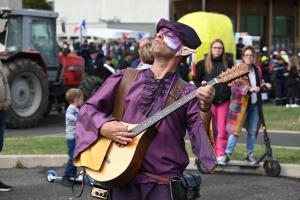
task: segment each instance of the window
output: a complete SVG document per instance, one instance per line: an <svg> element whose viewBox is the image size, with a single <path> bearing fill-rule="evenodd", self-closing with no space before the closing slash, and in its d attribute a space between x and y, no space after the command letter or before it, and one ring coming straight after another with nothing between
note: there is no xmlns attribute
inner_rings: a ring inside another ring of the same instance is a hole
<svg viewBox="0 0 300 200"><path fill-rule="evenodd" d="M175 21L177 21L182 17L187 14L189 13L176 13L174 16Z"/></svg>
<svg viewBox="0 0 300 200"><path fill-rule="evenodd" d="M22 18L20 17L11 17L8 23L7 31L7 35L6 50L9 51L14 51L21 50L22 44Z"/></svg>
<svg viewBox="0 0 300 200"><path fill-rule="evenodd" d="M273 16L272 21L273 19L273 35L281 36L290 35L292 36L293 32L293 17L287 16Z"/></svg>
<svg viewBox="0 0 300 200"><path fill-rule="evenodd" d="M58 65L58 61L56 48L55 47L56 43L54 35L54 29L52 21L48 20L34 20L32 21L31 34L31 40L32 44L36 50L36 51L40 52L43 58L47 65Z"/></svg>
<svg viewBox="0 0 300 200"><path fill-rule="evenodd" d="M264 36L264 16L256 15L241 15L240 28L240 32L247 32L250 34L248 35L259 36Z"/></svg>
<svg viewBox="0 0 300 200"><path fill-rule="evenodd" d="M273 16L272 19L273 26L272 45L272 49L278 51L284 50L287 51L288 49L293 47L293 17L289 16Z"/></svg>

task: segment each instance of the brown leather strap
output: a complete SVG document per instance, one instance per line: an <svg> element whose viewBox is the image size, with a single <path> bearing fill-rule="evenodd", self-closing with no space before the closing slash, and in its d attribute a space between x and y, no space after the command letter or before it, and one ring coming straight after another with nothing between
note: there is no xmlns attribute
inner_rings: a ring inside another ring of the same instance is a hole
<svg viewBox="0 0 300 200"><path fill-rule="evenodd" d="M186 82L180 78L179 78L176 83L174 87L172 89L169 94L170 96L165 106L165 108L172 104L174 101L178 99L180 95L186 84ZM158 126L159 125L161 121L159 121L156 125L157 128Z"/></svg>
<svg viewBox="0 0 300 200"><path fill-rule="evenodd" d="M168 178L160 176L147 172L139 170L138 173L141 174L145 175L152 178L166 182L170 182L170 178Z"/></svg>
<svg viewBox="0 0 300 200"><path fill-rule="evenodd" d="M180 95L186 84L185 80L184 82L181 78L179 78L176 83L176 84L172 89L169 94L170 96L165 106L166 107L170 105L176 100L178 99Z"/></svg>
<svg viewBox="0 0 300 200"><path fill-rule="evenodd" d="M138 74L139 72L140 71L132 68L127 68L121 80L117 93L114 105L113 114L111 115L119 120L123 119L122 118L124 109L124 101L125 95L133 82Z"/></svg>

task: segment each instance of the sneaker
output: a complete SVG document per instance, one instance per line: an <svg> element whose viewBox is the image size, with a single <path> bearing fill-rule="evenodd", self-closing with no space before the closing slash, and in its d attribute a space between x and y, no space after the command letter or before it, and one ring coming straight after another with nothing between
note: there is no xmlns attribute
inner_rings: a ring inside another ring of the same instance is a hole
<svg viewBox="0 0 300 200"><path fill-rule="evenodd" d="M251 164L255 164L256 160L254 158L252 153L248 154L247 154L245 158L245 161L247 161Z"/></svg>
<svg viewBox="0 0 300 200"><path fill-rule="evenodd" d="M286 108L288 108L292 107L292 104L286 104Z"/></svg>
<svg viewBox="0 0 300 200"><path fill-rule="evenodd" d="M217 163L220 165L226 165L230 160L228 154L225 153L225 154L217 159Z"/></svg>
<svg viewBox="0 0 300 200"><path fill-rule="evenodd" d="M295 108L300 107L296 104L292 104L291 107L293 108Z"/></svg>
<svg viewBox="0 0 300 200"><path fill-rule="evenodd" d="M72 187L73 183L74 182L70 180L70 177L68 177L64 176L62 179L61 183L63 183L61 184L67 187Z"/></svg>
<svg viewBox="0 0 300 200"><path fill-rule="evenodd" d="M219 156L218 158L217 156L217 161L221 161L223 156Z"/></svg>
<svg viewBox="0 0 300 200"><path fill-rule="evenodd" d="M11 191L12 189L12 187L4 184L5 183L0 182L0 191L6 192L7 191Z"/></svg>

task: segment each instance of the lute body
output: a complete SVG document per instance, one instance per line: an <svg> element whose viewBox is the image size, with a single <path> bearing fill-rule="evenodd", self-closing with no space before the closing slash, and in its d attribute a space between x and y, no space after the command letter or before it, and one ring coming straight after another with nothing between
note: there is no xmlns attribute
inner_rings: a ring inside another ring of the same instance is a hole
<svg viewBox="0 0 300 200"><path fill-rule="evenodd" d="M133 138L131 142L127 145L123 147L119 145L112 141L108 149L104 160L99 170L94 170L86 167L85 170L93 179L98 181L100 185L106 188L114 188L119 187L125 184L135 176L139 169L146 151L150 143L157 133L157 130L153 126L142 132ZM127 124L129 123L120 122L128 126L128 130L132 129L138 125Z"/></svg>

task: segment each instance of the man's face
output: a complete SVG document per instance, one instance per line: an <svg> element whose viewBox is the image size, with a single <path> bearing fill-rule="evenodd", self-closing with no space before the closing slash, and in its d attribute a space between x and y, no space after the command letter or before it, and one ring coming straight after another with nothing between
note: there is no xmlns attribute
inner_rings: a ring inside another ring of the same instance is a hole
<svg viewBox="0 0 300 200"><path fill-rule="evenodd" d="M157 35L152 44L152 51L153 53L160 49L161 48L163 48L163 51L165 51L164 48L165 47L171 50L176 53L176 52L180 50L182 46L180 39L170 30L166 28L162 28Z"/></svg>

